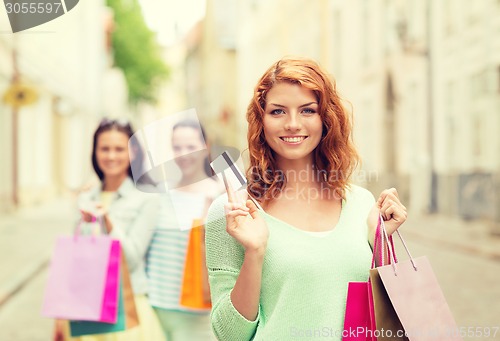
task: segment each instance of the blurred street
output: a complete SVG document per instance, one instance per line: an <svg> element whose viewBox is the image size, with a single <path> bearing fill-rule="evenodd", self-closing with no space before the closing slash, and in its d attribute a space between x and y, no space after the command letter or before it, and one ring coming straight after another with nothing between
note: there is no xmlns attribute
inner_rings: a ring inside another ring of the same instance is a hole
<svg viewBox="0 0 500 341"><path fill-rule="evenodd" d="M212 147L226 146L243 151L241 161L248 157L248 122L245 115L257 81L272 64L286 56L314 59L331 77L340 96L339 104L353 117L352 139L363 162L353 181L375 194L394 186L411 214L401 231L414 257L428 256L459 327L472 334L464 340L500 340L500 103L500 0L459 2L450 0L402 1L210 0L113 0L91 1L65 0L74 4L58 17L33 20L31 3L30 13L15 11L0 11L0 160L0 265L0 341L52 341L53 320L40 316L49 262L57 235L70 234L75 225L74 195L98 181L91 161L94 131L106 119L132 126L148 156L144 166L152 176L170 157L171 126L160 122L192 109L206 132L203 143ZM13 28L21 22L32 25L21 32ZM407 258L400 244L396 246L400 260Z"/></svg>
<svg viewBox="0 0 500 341"><path fill-rule="evenodd" d="M20 210L16 213L11 215L2 215L0 221L0 340L5 341L23 340L27 341L44 340L50 340L53 321L40 316L47 268L55 240L58 235L70 233L75 221L75 213L72 202L68 200L58 200L42 205Z"/></svg>
<svg viewBox="0 0 500 341"><path fill-rule="evenodd" d="M411 216L402 231L413 256L427 255L430 260L459 327L478 327L485 333L485 327L491 327L491 337L466 337L465 340L500 340L500 329L494 338L495 327L500 328L500 308L497 304L500 300L500 239L487 236L488 228L485 224L475 222L467 223L440 216L417 218ZM69 201L56 201L39 207L23 210L14 216L1 216L0 221L0 315L0 341L46 341L51 339L53 321L49 319L41 317L40 312L47 271L48 262L55 238L59 234L69 233L74 223L74 218ZM403 250L400 245L396 245L400 258L404 259Z"/></svg>

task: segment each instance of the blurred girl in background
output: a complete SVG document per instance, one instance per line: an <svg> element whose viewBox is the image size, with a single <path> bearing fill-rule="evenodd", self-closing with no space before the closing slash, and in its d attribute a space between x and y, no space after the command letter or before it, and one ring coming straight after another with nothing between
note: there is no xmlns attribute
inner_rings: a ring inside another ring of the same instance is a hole
<svg viewBox="0 0 500 341"><path fill-rule="evenodd" d="M148 287L148 282L145 271L145 256L152 238L159 207L159 199L157 195L142 192L137 190L132 179L131 163L130 154L133 161L142 163L142 152L140 146L131 140L131 150L129 150L129 140L133 134L132 126L128 123L117 120L103 119L94 133L92 155L92 164L95 172L100 180L100 184L96 187L79 195L78 202L83 221L88 222L96 221L96 216L101 216L106 231L109 235L119 240L128 266L140 326L121 332L71 338L68 323L61 321L57 322L56 327L55 340L97 341L165 341L159 322L147 299Z"/></svg>
<svg viewBox="0 0 500 341"><path fill-rule="evenodd" d="M201 244L195 246L202 248L201 253L203 257L201 274L203 289L204 302L196 306L187 306L182 300L183 282L186 271L193 271L186 268L187 252L191 229L196 225L195 221L200 219L203 224L208 208L214 197L220 194L223 188L217 181L212 172L209 163L205 132L199 123L193 120L183 120L174 125L172 132L172 147L176 163L181 172L181 177L178 183L174 184L166 196L162 197L161 210L157 226L147 259L147 270L150 281L150 300L159 318L168 341L201 340L210 340L214 338L209 321L210 305L210 294L204 256L204 231L202 227L202 233Z"/></svg>

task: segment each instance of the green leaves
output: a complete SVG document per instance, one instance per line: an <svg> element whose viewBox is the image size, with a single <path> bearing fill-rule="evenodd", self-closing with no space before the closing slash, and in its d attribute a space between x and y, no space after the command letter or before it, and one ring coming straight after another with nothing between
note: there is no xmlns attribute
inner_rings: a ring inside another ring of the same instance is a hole
<svg viewBox="0 0 500 341"><path fill-rule="evenodd" d="M161 50L155 39L155 34L146 25L139 5L137 0L107 0L107 5L113 9L114 13L115 26L112 38L112 44L114 52L114 62L115 66L123 70L127 83L129 94L129 100L130 104L137 104L140 102L147 102L152 103L156 102L157 96L157 90L162 81L168 77L169 71L161 56Z"/></svg>

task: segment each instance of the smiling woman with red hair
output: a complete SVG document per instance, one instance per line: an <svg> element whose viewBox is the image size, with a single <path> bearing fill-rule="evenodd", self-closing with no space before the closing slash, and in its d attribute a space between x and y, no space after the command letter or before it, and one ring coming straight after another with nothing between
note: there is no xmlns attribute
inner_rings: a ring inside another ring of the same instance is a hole
<svg viewBox="0 0 500 341"><path fill-rule="evenodd" d="M252 100L247 110L248 130L248 146L250 154L250 167L247 173L250 192L264 201L270 200L273 193L282 189L285 185L285 181L275 181L282 177L283 173L279 172L274 176L269 177L269 174L275 174L277 170L276 154L269 145L265 143L264 124L266 96L274 85L282 83L295 84L311 91L317 103L317 113L323 124L320 141L314 151L315 167L317 174L321 174L321 179L327 187L337 189L340 194L344 192L348 179L358 163L359 158L351 139L352 126L350 116L342 105L341 100L336 91L335 85L319 67L314 61L302 59L285 59L277 62L261 77Z"/></svg>
<svg viewBox="0 0 500 341"><path fill-rule="evenodd" d="M388 233L392 234L407 218L406 208L400 203L396 189L383 190L376 203L370 192L351 183L350 177L360 160L351 140L352 129L350 116L343 106L334 84L316 62L308 59L290 58L280 60L271 66L259 80L247 111L250 165L247 171L248 192L234 193L228 188L228 197L221 196L210 207L206 233L207 266L209 273L213 307L211 317L212 327L219 340L287 340L299 337L322 336L341 341L348 281L367 281L372 255L371 246L374 236L378 213L382 213ZM260 211L252 200L240 201L243 195L249 195L263 207Z"/></svg>

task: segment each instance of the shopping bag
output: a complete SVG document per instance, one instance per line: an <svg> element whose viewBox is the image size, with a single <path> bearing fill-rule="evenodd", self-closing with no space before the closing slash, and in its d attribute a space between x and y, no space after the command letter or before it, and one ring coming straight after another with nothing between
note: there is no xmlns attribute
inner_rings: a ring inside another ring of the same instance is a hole
<svg viewBox="0 0 500 341"><path fill-rule="evenodd" d="M135 297L132 286L130 276L126 259L125 255L122 253L121 263L122 275L121 277L123 285L123 292L124 310L126 326L126 329L130 329L140 324L135 302Z"/></svg>
<svg viewBox="0 0 500 341"><path fill-rule="evenodd" d="M91 321L70 321L70 329L71 337L75 337L87 335L102 334L115 332L122 331L126 329L124 308L123 291L122 285L120 285L119 292L119 302L118 306L117 319L116 323L95 322Z"/></svg>
<svg viewBox="0 0 500 341"><path fill-rule="evenodd" d="M405 336L404 329L384 288L378 272L375 268L370 271L370 279L374 313L375 319L375 324L378 336L377 341L387 341L391 340L396 341L406 341L409 339Z"/></svg>
<svg viewBox="0 0 500 341"><path fill-rule="evenodd" d="M377 341L376 332L375 315L373 304L372 290L370 279L366 282L349 282L348 285L345 314L344 318L343 341L354 341L358 340ZM373 269L375 265L375 259L380 264L384 264L384 241L381 237L380 229L382 216L379 216L379 220L377 226L375 234L371 267Z"/></svg>
<svg viewBox="0 0 500 341"><path fill-rule="evenodd" d="M80 234L80 225L73 236L62 236L57 239L49 268L42 309L42 315L46 317L75 320L99 321L112 323L116 322L118 305L118 282L120 258L120 246L119 241L106 235L90 236L84 236Z"/></svg>
<svg viewBox="0 0 500 341"><path fill-rule="evenodd" d="M119 240L113 240L112 243L108 265L106 280L105 290L103 299L101 317L99 321L110 323L115 323L117 319L119 304L118 300L119 298L119 285L120 271L122 252Z"/></svg>
<svg viewBox="0 0 500 341"><path fill-rule="evenodd" d="M119 288L119 302L118 306L117 319L116 323L109 323L86 321L70 321L70 332L72 337L84 336L85 335L104 334L127 330L138 325L139 321L135 305L135 301L127 265L124 254L121 257L120 268L121 268Z"/></svg>
<svg viewBox="0 0 500 341"><path fill-rule="evenodd" d="M400 233L396 231L409 257L406 261L398 262L395 258L395 253L389 247L390 264L378 267L370 271L370 277L372 281L372 290L374 294L374 303L377 329L386 331L386 339L395 340L394 335L404 333L406 337L399 340L422 341L432 340L449 341L463 340L457 332L458 328L427 257L413 258ZM381 228L382 238L388 239L383 222ZM393 335L388 335L389 329Z"/></svg>
<svg viewBox="0 0 500 341"><path fill-rule="evenodd" d="M185 263L181 290L180 305L187 308L198 309L211 309L211 302L206 299L207 295L204 295L204 290L206 290L203 285L204 281L203 275L204 277L206 274L204 261L204 252L203 248L204 240L204 227L201 219L193 219L193 226L190 231L187 251Z"/></svg>
<svg viewBox="0 0 500 341"><path fill-rule="evenodd" d="M349 282L348 287L346 309L344 323L343 336L342 340L345 341L364 340L369 341L377 341L373 336L373 332L375 328L375 322L372 307L371 288L369 282Z"/></svg>

